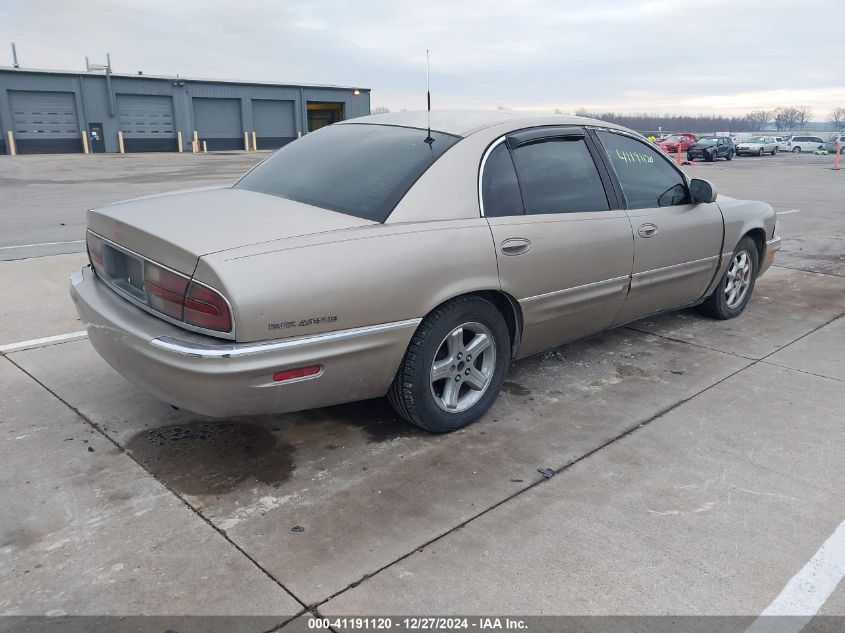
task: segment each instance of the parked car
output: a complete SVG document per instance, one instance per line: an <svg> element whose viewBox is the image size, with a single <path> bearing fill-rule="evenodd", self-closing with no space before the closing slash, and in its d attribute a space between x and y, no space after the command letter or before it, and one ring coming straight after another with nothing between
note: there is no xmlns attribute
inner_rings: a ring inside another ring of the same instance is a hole
<svg viewBox="0 0 845 633"><path fill-rule="evenodd" d="M791 138L790 136L775 136L775 141L777 142L779 151L790 151L791 149L789 142Z"/></svg>
<svg viewBox="0 0 845 633"><path fill-rule="evenodd" d="M836 144L838 138L839 146L839 150L840 156L845 155L845 134L840 134L833 137L825 143L824 148L831 154L835 154L837 150Z"/></svg>
<svg viewBox="0 0 845 633"><path fill-rule="evenodd" d="M660 142L661 149L668 153L683 152L687 151L689 147L696 143L697 139L696 135L689 133L682 133L678 134L672 134Z"/></svg>
<svg viewBox="0 0 845 633"><path fill-rule="evenodd" d="M817 136L809 136L795 135L790 138L789 145L789 151L797 153L804 151L812 152L820 148L824 147L825 143L823 139Z"/></svg>
<svg viewBox="0 0 845 633"><path fill-rule="evenodd" d="M363 117L325 127L283 147L231 186L169 194L106 206L88 212L87 248L91 263L71 276L71 293L95 350L121 374L170 405L213 416L286 412L387 395L400 416L432 432L452 431L474 421L494 403L512 361L659 312L697 304L712 317L730 319L744 312L757 278L769 267L780 244L775 213L767 203L720 197L708 181L690 178L640 135L614 124L576 117L541 117L494 111L430 113L400 113Z"/></svg>
<svg viewBox="0 0 845 633"><path fill-rule="evenodd" d="M735 153L735 148L731 139L727 137L721 137L712 136L708 137L700 137L697 142L688 149L687 156L688 160L692 162L697 158L703 158L708 161L712 162L719 158L723 158L729 161L732 159Z"/></svg>
<svg viewBox="0 0 845 633"><path fill-rule="evenodd" d="M739 143L736 147L736 151L737 155L744 155L744 154L761 156L765 153L776 154L778 150L778 145L774 137L766 136L753 136L745 141Z"/></svg>

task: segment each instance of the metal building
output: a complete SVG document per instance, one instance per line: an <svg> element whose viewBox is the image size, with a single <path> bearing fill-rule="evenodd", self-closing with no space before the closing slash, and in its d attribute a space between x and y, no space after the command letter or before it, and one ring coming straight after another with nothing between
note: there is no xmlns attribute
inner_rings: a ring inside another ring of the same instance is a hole
<svg viewBox="0 0 845 633"><path fill-rule="evenodd" d="M195 143L201 149L204 142L209 151L239 149L275 149L305 133L337 121L370 114L370 93L368 89L351 87L279 84L111 73L107 71L53 71L0 67L0 153L78 153L85 152L193 151Z"/></svg>

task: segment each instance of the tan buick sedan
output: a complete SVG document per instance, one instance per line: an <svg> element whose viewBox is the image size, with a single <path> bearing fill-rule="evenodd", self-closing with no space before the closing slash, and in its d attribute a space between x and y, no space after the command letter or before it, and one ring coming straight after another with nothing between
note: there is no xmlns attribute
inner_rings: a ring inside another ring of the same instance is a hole
<svg viewBox="0 0 845 633"><path fill-rule="evenodd" d="M169 404L212 416L286 412L387 395L400 415L430 432L457 430L481 416L496 399L511 361L655 313L699 304L705 314L724 319L738 316L748 304L757 277L770 265L780 244L773 209L766 203L718 197L709 182L689 178L639 135L612 124L583 118L527 116L509 112L433 112L429 124L425 112L371 116L332 125L283 147L230 187L183 192L125 202L89 212L87 242L91 265L72 274L72 295L95 349L121 374Z"/></svg>

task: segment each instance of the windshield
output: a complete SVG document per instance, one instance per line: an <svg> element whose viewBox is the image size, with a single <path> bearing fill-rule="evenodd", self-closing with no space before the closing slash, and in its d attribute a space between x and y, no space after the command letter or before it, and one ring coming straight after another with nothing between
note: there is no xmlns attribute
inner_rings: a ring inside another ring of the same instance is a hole
<svg viewBox="0 0 845 633"><path fill-rule="evenodd" d="M697 144L699 145L708 146L717 144L719 139L715 137L703 137L698 139Z"/></svg>
<svg viewBox="0 0 845 633"><path fill-rule="evenodd" d="M766 141L766 137L759 136L756 136L749 138L747 142L750 143L765 143Z"/></svg>
<svg viewBox="0 0 845 633"><path fill-rule="evenodd" d="M679 135L671 135L666 139L664 140L671 142L682 142L680 141L688 142L690 139L687 137Z"/></svg>
<svg viewBox="0 0 845 633"><path fill-rule="evenodd" d="M454 136L432 132L433 143L426 143L427 131L413 128L353 123L329 126L286 145L243 177L234 187L268 194L382 223L416 180L448 149L460 139Z"/></svg>

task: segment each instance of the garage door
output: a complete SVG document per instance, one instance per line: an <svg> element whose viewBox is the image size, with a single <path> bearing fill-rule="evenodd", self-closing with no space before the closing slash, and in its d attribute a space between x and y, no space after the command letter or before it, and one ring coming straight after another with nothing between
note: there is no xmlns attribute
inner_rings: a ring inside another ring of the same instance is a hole
<svg viewBox="0 0 845 633"><path fill-rule="evenodd" d="M174 122L173 101L171 96L137 95L117 94L117 104L120 127L124 135L124 144L126 152L163 151L177 151L177 136Z"/></svg>
<svg viewBox="0 0 845 633"><path fill-rule="evenodd" d="M195 124L199 139L206 142L209 150L219 150L244 149L244 144L241 117L241 101L237 99L209 98L192 98Z"/></svg>
<svg viewBox="0 0 845 633"><path fill-rule="evenodd" d="M78 123L74 93L67 92L17 91L8 91L12 115L12 123L18 153L24 154L41 153L59 153L82 152L82 143Z"/></svg>
<svg viewBox="0 0 845 633"><path fill-rule="evenodd" d="M253 113L253 125L257 140L257 148L264 149L276 149L296 138L295 113L294 102L290 101L254 99L252 103Z"/></svg>

